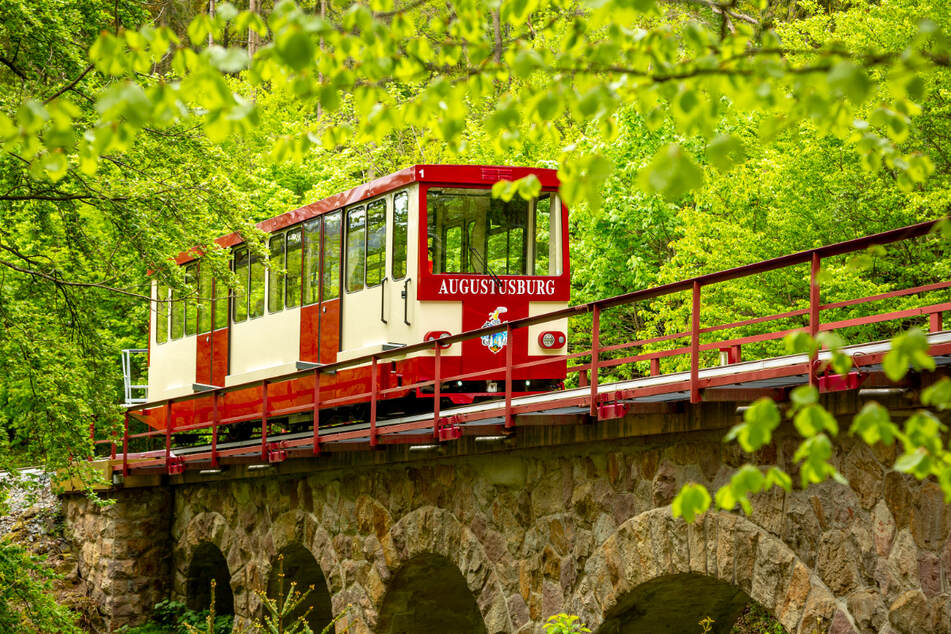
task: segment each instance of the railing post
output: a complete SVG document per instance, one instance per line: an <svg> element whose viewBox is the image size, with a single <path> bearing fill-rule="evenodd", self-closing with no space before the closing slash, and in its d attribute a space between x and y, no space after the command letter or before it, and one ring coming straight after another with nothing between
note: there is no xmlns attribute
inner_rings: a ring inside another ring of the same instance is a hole
<svg viewBox="0 0 951 634"><path fill-rule="evenodd" d="M649 360L650 376L656 376L660 374L660 358L652 358Z"/></svg>
<svg viewBox="0 0 951 634"><path fill-rule="evenodd" d="M596 304L593 309L592 324L591 370L590 375L590 404L589 413L592 418L596 420L598 413L598 399L597 399L599 379L598 368L600 353L600 306Z"/></svg>
<svg viewBox="0 0 951 634"><path fill-rule="evenodd" d="M511 412L512 406L513 378L513 372L512 368L513 362L513 352L514 342L512 336L511 323L506 323L506 355L505 360L506 364L505 375L506 392L505 393L505 404L504 427L510 430L514 425L514 419Z"/></svg>
<svg viewBox="0 0 951 634"><path fill-rule="evenodd" d="M262 433L261 456L263 460L267 461L268 458L267 453L268 419L269 404L268 399L268 387L269 383L266 379L262 384Z"/></svg>
<svg viewBox="0 0 951 634"><path fill-rule="evenodd" d="M313 455L319 455L319 411L320 389L320 373L319 369L314 369L314 376L313 403Z"/></svg>
<svg viewBox="0 0 951 634"><path fill-rule="evenodd" d="M378 365L377 356L371 357L371 392L370 415L370 446L374 448L377 444L377 433L376 429L377 411L378 370Z"/></svg>
<svg viewBox="0 0 951 634"><path fill-rule="evenodd" d="M811 263L809 297L809 333L814 339L819 332L820 318L820 288L818 279L821 267L821 261L817 252L813 252ZM818 349L817 351L810 355L809 380L809 384L815 386L817 382L813 365L818 353Z"/></svg>
<svg viewBox="0 0 951 634"><path fill-rule="evenodd" d="M123 453L122 472L124 477L128 475L128 452L129 430L129 421L130 417L127 409L124 416L123 448Z"/></svg>
<svg viewBox="0 0 951 634"><path fill-rule="evenodd" d="M434 343L434 353L435 357L434 362L434 409L433 432L433 438L438 440L438 432L440 411L441 389L441 348L437 339Z"/></svg>
<svg viewBox="0 0 951 634"><path fill-rule="evenodd" d="M219 409L219 392L215 389L212 393L213 404L212 413L212 431L211 454L211 468L218 468L217 453L217 446L218 426L220 418Z"/></svg>
<svg viewBox="0 0 951 634"><path fill-rule="evenodd" d="M171 444L172 413L171 401L167 401L165 405L165 423L166 427L165 434L165 459L166 469L167 471L170 456Z"/></svg>
<svg viewBox="0 0 951 634"><path fill-rule="evenodd" d="M701 287L699 281L695 280L693 284L691 320L691 355L690 378L690 402L694 404L701 402L699 386L699 351L700 309L701 303L700 298Z"/></svg>
<svg viewBox="0 0 951 634"><path fill-rule="evenodd" d="M929 331L933 333L934 332L938 332L942 330L943 322L943 312L937 312L929 314Z"/></svg>

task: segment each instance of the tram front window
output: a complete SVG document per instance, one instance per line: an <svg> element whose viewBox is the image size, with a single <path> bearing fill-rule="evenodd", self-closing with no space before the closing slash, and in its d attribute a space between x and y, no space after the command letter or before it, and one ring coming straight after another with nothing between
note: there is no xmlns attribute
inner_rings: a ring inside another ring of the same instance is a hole
<svg viewBox="0 0 951 634"><path fill-rule="evenodd" d="M546 193L530 201L517 197L508 202L493 198L489 190L432 188L427 192L428 240L429 258L433 265L433 273L458 273L505 275L557 275L561 274L560 239L560 218L561 208L554 194Z"/></svg>

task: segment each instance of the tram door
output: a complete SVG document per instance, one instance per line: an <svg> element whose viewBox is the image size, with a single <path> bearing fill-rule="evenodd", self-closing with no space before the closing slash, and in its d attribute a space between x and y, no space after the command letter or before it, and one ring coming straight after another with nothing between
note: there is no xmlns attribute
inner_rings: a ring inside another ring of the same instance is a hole
<svg viewBox="0 0 951 634"><path fill-rule="evenodd" d="M194 303L197 309L197 353L195 382L203 385L224 386L228 368L228 347L229 343L228 328L228 289L226 285L217 283L212 276L212 270L210 266L198 263L189 266L186 270L187 281L194 281L196 266L198 275L197 299Z"/></svg>
<svg viewBox="0 0 951 634"><path fill-rule="evenodd" d="M335 211L304 222L303 245L304 305L301 312L300 360L322 363L335 363L340 345L340 277L342 211Z"/></svg>

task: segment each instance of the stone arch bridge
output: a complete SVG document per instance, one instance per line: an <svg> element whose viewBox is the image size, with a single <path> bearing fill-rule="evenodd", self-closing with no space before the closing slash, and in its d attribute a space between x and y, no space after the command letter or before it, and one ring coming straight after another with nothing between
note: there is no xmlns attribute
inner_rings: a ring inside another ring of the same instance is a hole
<svg viewBox="0 0 951 634"><path fill-rule="evenodd" d="M200 607L210 599L209 580L216 579L216 605L235 614L238 631L261 614L261 595L281 577L312 587L310 621L318 630L335 615L337 632L541 632L546 617L559 612L578 614L594 632L700 632L699 618L714 617L714 631L725 632L750 600L760 604L790 632L951 632L951 512L935 482L916 482L891 470L895 448L865 446L842 435L834 461L851 485L828 483L788 494L778 490L755 498L752 515L711 511L691 526L671 516L670 503L679 487L689 480L717 488L746 457L722 440L725 429L737 422L736 403L703 403L697 406L660 405L591 425L582 417L537 416L519 422L517 436L478 441L471 437L428 451L411 451L404 445L290 461L257 471L237 466L218 474L191 473L152 480L131 477L110 493L117 502L101 511L80 496L64 496L68 529L80 548L79 566L106 631L141 619L155 602L170 596ZM796 475L792 458L797 442L794 430L782 427L773 444L753 457L759 464L777 464ZM862 404L855 392L826 395L826 405L846 422ZM892 409L908 408L909 400L896 396Z"/></svg>

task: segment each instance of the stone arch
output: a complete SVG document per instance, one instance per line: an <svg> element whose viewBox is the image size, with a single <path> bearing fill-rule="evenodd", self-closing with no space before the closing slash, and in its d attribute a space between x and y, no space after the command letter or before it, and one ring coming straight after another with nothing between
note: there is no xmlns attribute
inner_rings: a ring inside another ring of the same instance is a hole
<svg viewBox="0 0 951 634"><path fill-rule="evenodd" d="M213 587L214 589L214 604L216 613L234 615L234 597L231 587L231 574L226 560L218 547L210 542L202 542L193 549L186 573L185 584L186 606L193 611L206 610L210 608Z"/></svg>
<svg viewBox="0 0 951 634"><path fill-rule="evenodd" d="M780 540L744 517L725 512L708 512L692 524L673 518L669 506L644 512L622 523L588 560L567 607L593 627L616 617L635 596L651 591L651 586L642 586L678 576L712 588L735 587L765 608L792 634L799 632L801 627L815 628L817 618L825 627L836 621L846 632L857 628L845 605L837 600L825 584ZM705 576L709 581L695 581Z"/></svg>
<svg viewBox="0 0 951 634"><path fill-rule="evenodd" d="M425 553L412 558L403 565L390 580L382 602L374 631L378 634L407 634L411 632L452 632L456 634L486 634L486 627L478 606L460 571L444 556Z"/></svg>
<svg viewBox="0 0 951 634"><path fill-rule="evenodd" d="M324 575L312 553L299 543L291 543L280 550L277 556L277 561L272 560L267 586L267 594L273 599L281 600L287 597L293 582L297 592L308 593L305 599L297 609L292 612L289 618L294 620L306 614L306 621L313 632L320 632L332 621L333 615L330 595Z"/></svg>
<svg viewBox="0 0 951 634"><path fill-rule="evenodd" d="M479 609L486 631L490 634L506 633L514 631L501 584L494 566L478 538L449 511L431 506L425 506L408 513L392 526L382 538L381 547L385 576L379 592L372 598L376 612L374 621L379 617L388 584L396 573L415 560L415 564L433 565L441 560L456 568Z"/></svg>
<svg viewBox="0 0 951 634"><path fill-rule="evenodd" d="M184 529L176 544L174 551L174 559L176 563L174 585L175 593L187 601L190 589L190 570L197 557L210 558L214 559L214 564L220 571L219 577L224 577L223 571L227 570L228 590L232 598L231 613L234 613L235 598L240 596L241 577L240 572L246 562L240 560L233 554L233 548L236 541L235 535L221 514L213 512L203 512L192 518ZM224 592L224 587L216 587L216 592ZM222 585L216 576L216 586ZM211 554L212 550L217 552L217 557Z"/></svg>

